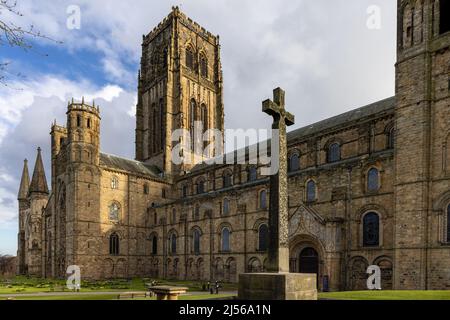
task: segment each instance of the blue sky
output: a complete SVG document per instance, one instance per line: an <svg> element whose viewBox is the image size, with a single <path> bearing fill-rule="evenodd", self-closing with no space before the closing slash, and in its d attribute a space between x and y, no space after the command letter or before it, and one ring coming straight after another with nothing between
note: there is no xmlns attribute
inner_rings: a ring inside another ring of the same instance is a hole
<svg viewBox="0 0 450 320"><path fill-rule="evenodd" d="M165 0L137 1L100 0L94 1L43 1L18 0L18 8L24 16L4 15L0 17L23 26L33 24L35 28L63 44L42 39L32 40L33 49L26 52L18 48L0 47L0 61L11 61L10 72L25 74L23 78L9 78L9 87L0 87L0 253L15 254L17 226L17 191L24 158L29 158L31 175L38 145L42 147L49 180L50 125L55 118L59 124L64 124L67 101L73 97L79 101L83 95L90 102L93 98L101 106L102 118L101 151L134 158L134 118L133 109L136 102L136 80L139 64L142 35L147 33L170 12L172 5L179 5L182 11L213 33L220 35L225 89L225 124L227 128L268 128L271 120L260 112L262 100L271 96L271 90L279 85L286 90L287 109L296 115L297 128L393 95L396 30L396 2L391 0L265 0L256 2L249 0L194 0L171 3ZM79 5L82 27L78 30L67 29L67 8L71 5ZM368 9L373 4L380 9L380 29L367 28Z"/></svg>

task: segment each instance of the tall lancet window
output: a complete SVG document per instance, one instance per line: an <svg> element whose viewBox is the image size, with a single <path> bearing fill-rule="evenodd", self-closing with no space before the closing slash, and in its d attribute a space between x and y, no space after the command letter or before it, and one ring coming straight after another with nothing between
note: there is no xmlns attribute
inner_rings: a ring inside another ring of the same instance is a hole
<svg viewBox="0 0 450 320"><path fill-rule="evenodd" d="M208 130L208 114L207 108L205 104L202 104L201 107L201 118L203 130L204 131Z"/></svg>
<svg viewBox="0 0 450 320"><path fill-rule="evenodd" d="M157 142L156 138L157 126L157 112L155 104L152 104L152 126L151 131L153 136L152 139L152 152L153 154L156 153L157 147L156 142Z"/></svg>
<svg viewBox="0 0 450 320"><path fill-rule="evenodd" d="M194 68L194 54L192 48L188 47L186 50L186 65L189 69L193 70Z"/></svg>
<svg viewBox="0 0 450 320"><path fill-rule="evenodd" d="M160 148L158 149L163 150L164 148L165 135L164 124L164 100L161 98L159 101L159 111L160 129Z"/></svg>
<svg viewBox="0 0 450 320"><path fill-rule="evenodd" d="M195 100L193 99L192 99L190 104L189 117L189 121L190 125L189 125L191 144L191 150L194 151L194 147L195 143L194 138L195 138L194 133L195 129L196 113L197 105Z"/></svg>
<svg viewBox="0 0 450 320"><path fill-rule="evenodd" d="M363 246L368 247L374 247L379 246L379 217L377 213L373 212L369 212L364 216L363 221Z"/></svg>
<svg viewBox="0 0 450 320"><path fill-rule="evenodd" d="M193 233L193 250L194 254L200 254L200 237L201 235L199 230L197 229L195 229Z"/></svg>
<svg viewBox="0 0 450 320"><path fill-rule="evenodd" d="M110 239L109 248L110 255L119 255L120 251L120 249L119 236L115 233L114 233L110 235Z"/></svg>
<svg viewBox="0 0 450 320"><path fill-rule="evenodd" d="M447 209L447 233L446 231L447 235L447 242L450 242L450 204L448 204Z"/></svg>
<svg viewBox="0 0 450 320"><path fill-rule="evenodd" d="M447 0L441 0L440 3L440 8L439 12L440 14L439 29L439 33L442 34L450 31L450 2Z"/></svg>
<svg viewBox="0 0 450 320"><path fill-rule="evenodd" d="M202 77L207 78L208 76L208 64L207 59L202 53L200 60L200 72Z"/></svg>

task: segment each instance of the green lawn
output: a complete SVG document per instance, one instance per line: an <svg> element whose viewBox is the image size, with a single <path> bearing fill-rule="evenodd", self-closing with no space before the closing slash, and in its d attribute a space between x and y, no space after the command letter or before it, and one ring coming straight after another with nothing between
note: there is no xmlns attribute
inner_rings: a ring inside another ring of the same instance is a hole
<svg viewBox="0 0 450 320"><path fill-rule="evenodd" d="M182 286L188 287L190 291L202 291L202 286L203 282L193 281L176 281L145 278L134 278L132 279L116 279L100 281L94 281L82 280L81 287L81 291L84 292L127 291L144 291L147 289L146 284L156 280L159 285ZM34 293L39 292L56 292L67 291L65 280L58 280L26 277L22 276L17 276L11 279L0 279L0 294ZM237 290L237 285L233 284L221 283L221 290L230 291Z"/></svg>
<svg viewBox="0 0 450 320"><path fill-rule="evenodd" d="M82 280L80 291L85 293L94 292L105 292L105 294L97 295L70 295L70 296L58 294L60 292L70 292L66 287L66 280L60 280L36 278L20 276L7 279L0 278L0 294L11 295L35 293L55 293L54 295L48 296L30 296L16 297L17 300L109 300L117 298L117 294L111 294L111 292L144 291L148 290L146 285L156 280L158 285L166 285L187 287L190 292L197 292L202 291L203 282L193 281L176 281L144 278L122 279L117 279L97 281ZM226 298L230 295L211 295L205 292L205 295L197 296L188 295L180 297L180 300L190 300ZM221 291L233 291L237 290L237 284L222 283ZM0 300L5 300L5 297L0 297Z"/></svg>
<svg viewBox="0 0 450 320"><path fill-rule="evenodd" d="M319 298L322 299L345 300L450 300L450 291L354 291L350 292L341 292L319 293Z"/></svg>
<svg viewBox="0 0 450 320"><path fill-rule="evenodd" d="M68 296L66 295L44 296L32 296L14 297L14 300L112 300L117 299L117 295L111 295L106 294L104 295L72 295ZM0 300L7 300L7 298L1 297L0 296Z"/></svg>
<svg viewBox="0 0 450 320"><path fill-rule="evenodd" d="M103 294L101 295L65 295L43 296L29 296L15 297L14 300L117 300L118 295L114 294L115 295L107 294ZM232 298L234 295L224 294L213 295L207 294L201 295L183 295L179 297L179 300L204 300L215 299ZM151 298L121 299L124 300L157 300L153 297ZM4 297L0 297L0 300L8 300Z"/></svg>

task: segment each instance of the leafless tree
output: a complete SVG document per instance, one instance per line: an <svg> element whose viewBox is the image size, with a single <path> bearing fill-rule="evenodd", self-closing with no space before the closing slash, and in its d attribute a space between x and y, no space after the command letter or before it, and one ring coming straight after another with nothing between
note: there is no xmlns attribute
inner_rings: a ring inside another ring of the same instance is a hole
<svg viewBox="0 0 450 320"><path fill-rule="evenodd" d="M33 47L31 41L34 38L39 38L49 40L54 42L61 43L41 33L40 31L36 30L32 24L25 28L10 21L6 21L5 14L11 14L20 18L25 16L17 9L17 1L5 0L0 0L0 47L5 46L17 47L29 52ZM22 73L16 73L16 74L9 72L8 68L11 62L9 61L0 61L0 85L8 86L7 82L10 77L22 77Z"/></svg>

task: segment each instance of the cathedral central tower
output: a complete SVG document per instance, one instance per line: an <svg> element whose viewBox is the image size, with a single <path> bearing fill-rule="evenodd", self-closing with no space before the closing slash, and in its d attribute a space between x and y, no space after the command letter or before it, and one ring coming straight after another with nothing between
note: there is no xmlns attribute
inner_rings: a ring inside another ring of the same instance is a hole
<svg viewBox="0 0 450 320"><path fill-rule="evenodd" d="M172 149L178 142L171 142L172 132L177 129L188 129L192 137L195 122L201 121L204 132L209 129L219 129L222 133L222 142L224 125L222 71L220 57L219 37L213 35L187 17L179 11L178 7L173 7L172 12L155 28L148 35L143 37L141 65L138 88L138 100L136 112L136 160L143 161L158 167L168 176L175 175L181 171L188 171L194 164L205 160L204 156L196 154L190 164L175 165L172 161L171 153ZM212 156L222 153L222 149L215 153L207 156Z"/></svg>

